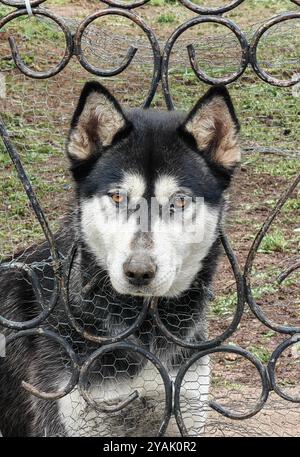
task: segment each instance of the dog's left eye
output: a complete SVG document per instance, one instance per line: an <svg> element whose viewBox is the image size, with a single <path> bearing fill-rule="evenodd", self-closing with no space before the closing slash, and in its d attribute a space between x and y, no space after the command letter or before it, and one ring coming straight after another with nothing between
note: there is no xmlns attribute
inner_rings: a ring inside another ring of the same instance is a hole
<svg viewBox="0 0 300 457"><path fill-rule="evenodd" d="M184 195L176 195L171 203L171 209L180 210L184 210L190 205L191 201L191 197Z"/></svg>
<svg viewBox="0 0 300 457"><path fill-rule="evenodd" d="M126 196L123 194L119 192L115 192L115 193L110 194L110 196L113 201L116 205L119 205L125 203L126 199Z"/></svg>

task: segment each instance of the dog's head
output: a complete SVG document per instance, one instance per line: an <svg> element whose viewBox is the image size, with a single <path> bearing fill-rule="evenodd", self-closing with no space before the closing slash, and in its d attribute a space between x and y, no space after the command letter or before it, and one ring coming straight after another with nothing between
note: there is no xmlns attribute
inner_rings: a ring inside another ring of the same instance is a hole
<svg viewBox="0 0 300 457"><path fill-rule="evenodd" d="M223 87L212 88L198 102L189 114L148 110L134 110L124 111L110 93L98 83L93 82L85 84L72 120L67 146L67 152L76 186L79 207L80 229L86 245L96 258L99 265L108 272L112 284L118 293L148 296L178 296L190 286L217 237L223 208L223 193L228 186L233 172L241 157L237 137L239 125L227 90Z"/></svg>

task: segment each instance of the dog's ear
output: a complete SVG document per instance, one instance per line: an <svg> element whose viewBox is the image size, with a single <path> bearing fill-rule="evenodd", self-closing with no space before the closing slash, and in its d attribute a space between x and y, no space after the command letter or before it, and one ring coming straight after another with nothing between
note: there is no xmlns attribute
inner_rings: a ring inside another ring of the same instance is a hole
<svg viewBox="0 0 300 457"><path fill-rule="evenodd" d="M224 86L214 86L200 99L192 110L188 115L184 123L180 128L182 132L192 136L192 139L198 149L206 159L220 166L227 171L232 171L240 160L240 151L238 139L239 125L230 96L227 90Z"/></svg>
<svg viewBox="0 0 300 457"><path fill-rule="evenodd" d="M77 107L73 115L71 126L67 143L67 154L72 161L79 162L86 161L100 152L104 148L113 144L122 133L129 129L130 125L119 104L106 88L97 82L87 82L81 93Z"/></svg>

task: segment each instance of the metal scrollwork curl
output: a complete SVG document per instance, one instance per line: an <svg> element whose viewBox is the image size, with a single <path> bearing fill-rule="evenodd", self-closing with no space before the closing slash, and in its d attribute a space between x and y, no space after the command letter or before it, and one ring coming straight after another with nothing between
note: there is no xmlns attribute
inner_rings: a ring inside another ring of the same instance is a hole
<svg viewBox="0 0 300 457"><path fill-rule="evenodd" d="M99 411L108 413L120 411L134 401L139 395L137 391L132 392L126 399L122 400L116 405L108 405L104 402L100 404L93 400L88 392L88 388L89 370L94 361L109 352L118 350L131 351L135 352L149 360L158 371L164 383L165 395L165 408L163 418L160 425L158 435L156 436L162 436L166 430L171 416L172 408L172 382L168 373L158 358L153 354L143 348L126 341L101 347L90 355L81 368L78 385L81 394L88 404L93 408Z"/></svg>
<svg viewBox="0 0 300 457"><path fill-rule="evenodd" d="M100 0L104 3L112 7L122 8L130 10L131 9L137 8L146 4L151 0L138 0L134 2L130 3L122 2L123 1L109 0Z"/></svg>
<svg viewBox="0 0 300 457"><path fill-rule="evenodd" d="M155 94L160 78L160 69L161 65L160 52L160 48L154 33L141 18L134 13L123 9L109 8L104 10L98 11L85 18L78 27L74 39L75 53L80 64L88 71L98 76L108 77L119 74L129 66L138 50L137 48L131 46L128 51L123 63L117 68L110 70L101 69L90 64L86 58L82 50L81 41L84 32L89 25L98 18L110 15L114 15L126 17L140 27L147 36L152 49L154 62L153 73L150 90L143 106L145 108L149 106Z"/></svg>
<svg viewBox="0 0 300 457"><path fill-rule="evenodd" d="M43 392L38 388L23 380L21 384L23 388L33 395L39 398L46 400L51 400L53 401L61 398L65 396L71 392L78 382L79 378L79 367L76 354L70 346L65 339L59 336L55 333L51 331L40 328L25 330L12 334L8 337L6 341L7 347L13 342L20 338L31 336L43 336L52 340L62 346L69 358L71 362L71 376L68 382L65 387L54 392Z"/></svg>
<svg viewBox="0 0 300 457"><path fill-rule="evenodd" d="M274 391L282 398L288 401L295 403L300 403L300 396L293 397L285 392L278 384L276 378L276 366L278 362L284 351L288 348L293 345L299 345L300 339L300 334L294 334L292 337L284 341L276 348L271 356L268 366L268 370L271 384Z"/></svg>
<svg viewBox="0 0 300 457"><path fill-rule="evenodd" d="M244 72L248 64L248 57L249 47L247 39L245 35L233 21L221 17L211 16L200 16L189 20L178 27L170 37L166 43L163 55L162 64L162 83L165 99L168 109L174 109L174 106L170 92L169 85L169 79L168 75L169 69L169 63L171 52L176 41L185 31L200 24L209 23L214 23L222 25L232 31L237 38L241 47L241 57L238 70L231 75L226 77L214 78L207 75L198 66L196 60L196 54L193 44L188 44L187 49L191 66L196 76L202 81L208 84L224 84L226 85L238 79Z"/></svg>
<svg viewBox="0 0 300 457"><path fill-rule="evenodd" d="M235 420L240 420L252 417L258 413L264 406L268 398L270 388L268 378L266 367L252 354L244 349L236 346L225 345L205 350L198 353L191 357L186 364L181 367L177 375L175 382L174 407L174 411L177 423L183 437L189 435L182 416L180 404L180 394L183 380L187 372L197 361L203 357L217 353L223 352L236 354L248 360L256 369L259 374L261 381L261 385L262 387L260 396L254 407L250 411L243 413L238 413L230 410L220 405L214 401L209 401L209 406L215 411L228 418Z"/></svg>
<svg viewBox="0 0 300 457"><path fill-rule="evenodd" d="M292 12L288 13L283 13L263 23L255 33L252 39L250 47L250 61L254 71L262 80L272 85L282 87L287 87L292 86L300 82L300 75L294 77L289 80L284 80L276 78L272 76L263 69L261 67L258 62L257 55L258 46L260 41L264 34L272 28L272 27L289 20L300 19L300 12Z"/></svg>
<svg viewBox="0 0 300 457"><path fill-rule="evenodd" d="M272 224L277 215L279 214L282 208L292 193L300 183L300 173L293 181L283 194L268 217L256 236L250 249L245 265L244 271L245 289L246 299L251 309L257 318L265 325L275 331L280 333L289 334L300 333L300 327L296 327L287 325L281 325L273 322L267 317L260 306L258 306L252 293L251 284L251 276L253 265L257 252L262 241Z"/></svg>
<svg viewBox="0 0 300 457"><path fill-rule="evenodd" d="M71 59L73 51L73 42L72 35L65 22L56 15L48 10L37 8L32 10L34 15L47 17L55 22L60 28L64 34L65 40L65 48L64 55L59 63L53 68L47 71L35 71L27 67L26 65L20 56L17 44L14 38L10 35L8 39L12 54L12 57L18 69L25 75L31 78L40 79L46 79L54 76L63 70ZM0 22L0 30L7 24L16 18L29 15L26 9L20 9L13 12L4 17Z"/></svg>
<svg viewBox="0 0 300 457"><path fill-rule="evenodd" d="M235 8L245 1L246 0L231 0L228 4L228 5L217 7L208 7L196 5L196 4L189 0L179 0L184 6L196 13L203 15L215 14L215 15L224 13L234 9Z"/></svg>
<svg viewBox="0 0 300 457"><path fill-rule="evenodd" d="M24 8L24 0L1 0L0 4L1 3L2 3L8 6L19 8ZM44 3L48 0L30 0L30 3L31 7L36 7L43 3Z"/></svg>
<svg viewBox="0 0 300 457"><path fill-rule="evenodd" d="M0 135L13 163L18 175L20 181L25 191L39 223L47 240L53 263L54 279L54 287L48 304L45 302L41 288L40 282L35 273L31 268L17 262L4 263L0 266L2 270L13 269L23 270L31 279L33 288L42 305L43 310L39 316L26 322L17 322L6 319L0 315L0 324L11 329L22 330L32 328L42 323L51 313L59 300L61 289L61 262L54 238L48 223L26 173L23 166L18 153L11 142L9 135L0 116Z"/></svg>
<svg viewBox="0 0 300 457"><path fill-rule="evenodd" d="M214 339L206 341L193 341L183 340L172 333L168 330L160 318L157 304L158 304L157 300L153 300L151 306L151 311L157 326L158 326L163 334L170 340L182 347L201 350L206 349L213 348L219 345L235 332L238 326L242 317L244 308L244 294L242 273L241 272L236 257L224 232L221 231L220 238L234 274L237 290L237 303L236 310L231 323L223 333Z"/></svg>
<svg viewBox="0 0 300 457"><path fill-rule="evenodd" d="M256 255L263 239L284 205L300 182L299 173L280 198L254 239L242 272L225 232L221 231L220 238L235 278L237 301L235 311L229 326L221 335L207 341L185 340L175 335L167 328L159 314L158 300L153 298L150 303L145 300L133 324L118 334L102 336L88 332L72 314L70 286L71 273L77 250L76 240L68 256L62 259L56 245L56 241L22 164L20 157L13 145L3 122L0 117L0 135L41 227L51 254L54 280L50 298L46 299L38 272L31 265L17 261L3 262L0 266L0 272L15 272L25 275L42 310L38 316L24 322L15 322L0 315L0 326L17 331L9 333L6 342L8 347L18 339L25 337L45 337L60 345L68 358L66 369L70 376L66 386L54 392L46 392L23 380L21 386L31 394L45 400L58 400L77 388L89 407L101 413L112 414L123 410L140 398L140 393L133 388L127 397L121 396L112 402L94 400L89 390L89 379L94 363L112 351L133 351L155 367L163 382L165 402L157 436L162 436L166 432L174 405L174 413L180 433L184 436L189 435L180 403L186 374L201 359L217 353L232 353L251 363L259 376L258 399L244 412L231 410L230 405L225 407L213 400L207 404L215 412L226 418L240 420L251 418L260 412L267 402L271 391L289 402L300 403L299 395L292 395L281 386L276 372L280 363L289 362L284 353L289 349L296 349L298 356L298 346L300 342L300 327L273 322L256 302L252 292L251 276ZM272 28L289 20L300 19L300 11L282 13L262 23L249 42L244 32L231 20L220 16L242 5L245 0L228 0L224 6L200 6L189 0L178 0L182 5L198 15L178 26L166 42L163 53L154 31L133 10L149 3L149 0L101 0L109 7L95 12L76 24L73 34L66 20L41 6L47 0L29 0L33 16L47 18L54 22L63 34L65 47L63 56L58 64L46 71L36 71L28 67L21 58L16 40L12 35L8 39L13 61L21 73L30 78L39 79L51 78L64 70L74 55L85 71L98 76L108 78L122 73L133 63L139 48L130 45L119 67L104 69L90 63L84 52L82 42L87 28L97 19L106 16L121 16L139 27L147 37L153 56L153 70L149 90L142 107L147 108L151 105L161 79L167 109L175 109L169 86L169 75L170 59L173 48L180 36L193 27L207 23L218 24L231 32L238 42L241 56L236 69L232 74L217 78L207 75L197 62L196 46L191 43L186 46L190 65L196 77L206 84L230 84L242 76L249 65L257 76L266 83L280 87L290 87L300 82L300 77L297 73L289 79L280 79L269 74L258 60L258 51L261 41ZM271 355L269 362L264 364L250 352L240 347L223 343L237 330L243 315L245 302L249 304L250 309L262 324L279 333L288 335L287 339L278 345ZM174 397L171 377L161 361L149 351L132 343L130 338L146 320L148 313L153 317L154 324L168 340L181 347L195 350L190 358L179 369L174 384ZM44 323L54 310L61 298L64 305L68 322L82 338L99 346L87 344L94 351L83 356L75 353L66 339L47 329ZM23 0L0 0L2 4L16 9L0 19L0 31L15 19L29 14ZM279 285L300 267L298 256L293 264L277 275L277 281ZM81 292L83 297L96 279L92 278ZM300 0L290 0L294 4L300 7Z"/></svg>

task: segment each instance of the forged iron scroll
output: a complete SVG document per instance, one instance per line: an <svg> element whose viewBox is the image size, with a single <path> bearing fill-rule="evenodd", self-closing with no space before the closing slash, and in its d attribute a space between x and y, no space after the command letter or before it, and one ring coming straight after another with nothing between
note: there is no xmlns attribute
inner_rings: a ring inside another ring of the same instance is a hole
<svg viewBox="0 0 300 457"><path fill-rule="evenodd" d="M212 340L206 341L185 341L177 337L168 330L160 319L158 308L158 301L154 299L151 306L151 310L156 324L167 338L179 346L194 349L204 350L205 349L213 348L219 345L235 332L238 326L242 317L244 308L244 302L243 281L241 272L235 255L224 232L221 231L220 238L234 274L237 290L237 304L235 313L232 322L222 334Z"/></svg>
<svg viewBox="0 0 300 457"><path fill-rule="evenodd" d="M253 68L255 72L261 79L270 84L277 86L286 87L294 85L300 82L300 75L297 77L290 80L282 80L273 77L261 68L257 60L257 49L260 41L264 34L268 31L274 26L280 23L284 22L288 20L300 19L300 12L293 12L289 13L284 13L275 17L264 23L262 25L257 31L254 35L250 48L250 60Z"/></svg>
<svg viewBox="0 0 300 457"><path fill-rule="evenodd" d="M209 7L202 7L193 3L192 1L188 0L179 0L182 4L194 12L204 15L217 14L222 14L231 10L235 8L239 5L245 1L246 0L234 0L228 1L227 5L221 7L217 7L213 8L208 6Z"/></svg>
<svg viewBox="0 0 300 457"><path fill-rule="evenodd" d="M198 350L180 369L175 380L174 412L181 435L189 435L180 409L180 393L185 374L201 358L211 354L224 352L237 354L252 363L258 372L261 380L261 394L255 406L244 414L237 413L212 401L209 405L214 411L227 418L242 420L255 416L264 406L271 390L287 401L299 404L300 398L289 395L279 386L276 377L276 366L284 351L291 346L300 342L300 328L272 322L257 304L252 294L251 283L252 268L259 246L285 203L300 182L299 174L283 194L257 234L250 250L242 273L226 235L222 231L220 238L234 274L237 293L236 311L228 328L216 338L206 341L186 341L177 337L168 330L160 318L157 298L149 304L145 303L133 325L118 335L101 337L85 331L72 314L69 293L69 285L73 262L76 255L76 242L63 264L47 221L24 169L18 153L13 145L3 122L0 117L0 135L45 236L51 253L54 275L54 284L50 299L46 302L38 276L30 266L14 261L0 264L0 271L21 271L28 277L42 310L36 318L23 322L15 322L0 316L0 325L15 330L7 339L8 345L19 338L31 336L43 336L51 339L61 345L71 361L71 375L66 387L55 392L43 392L24 380L22 387L37 397L48 400L56 400L68 394L76 385L87 404L97 411L108 414L123 410L140 396L136 389L126 398L113 405L95 402L90 396L88 390L88 375L93 362L108 352L114 350L135 351L155 366L163 380L165 391L165 408L158 435L164 435L170 419L172 408L172 382L168 373L158 358L150 352L125 340L137 330L150 312L157 326L167 339L182 347ZM139 48L131 46L119 67L108 70L90 64L82 49L82 38L89 25L96 19L111 15L124 17L138 26L147 37L153 53L153 72L147 96L142 106L146 108L150 106L160 81L168 110L175 109L169 87L170 57L174 46L180 36L192 27L207 23L219 24L230 30L239 42L241 55L237 70L229 76L217 78L208 76L197 62L195 46L191 43L186 48L192 70L198 79L207 84L229 84L241 77L248 66L266 83L280 87L292 86L300 82L300 76L284 80L273 77L262 68L257 56L261 40L272 27L290 20L300 19L300 11L283 13L263 23L248 42L246 35L234 22L221 16L243 4L245 0L228 0L226 5L217 7L203 6L196 5L191 0L179 0L182 5L198 15L182 24L172 33L161 50L156 34L133 10L147 4L150 0L140 0L129 2L118 0L102 0L108 7L87 16L72 33L66 20L42 6L47 0L30 0L32 11L36 17L42 16L53 21L64 35L65 43L64 55L57 65L45 71L36 71L28 67L20 57L17 44L13 36L8 37L13 61L20 72L26 76L35 79L47 79L63 71L74 55L86 72L99 76L110 77L121 74L134 60ZM274 350L269 363L265 366L247 350L222 343L237 330L243 314L245 301L249 304L252 311L262 324L289 337ZM75 353L67 341L55 333L39 327L54 310L59 298L63 300L69 323L83 339L98 344L99 348L93 351L80 366ZM15 19L28 14L24 6L24 0L0 0L1 3L16 9L0 19L0 31ZM299 259L278 276L279 284L300 267ZM290 0L294 4L300 7L300 0Z"/></svg>
<svg viewBox="0 0 300 457"><path fill-rule="evenodd" d="M144 5L150 1L151 0L143 0L130 3L123 2L119 1L111 0L100 0L104 3L105 3L110 6L120 8L129 9L133 9L141 6Z"/></svg>
<svg viewBox="0 0 300 457"><path fill-rule="evenodd" d="M138 392L134 391L129 397L113 407L105 404L99 404L90 397L87 386L88 382L88 375L89 369L93 362L104 354L118 349L136 352L149 360L156 368L160 374L164 383L165 393L165 409L162 421L159 428L158 436L162 436L166 430L171 416L172 408L172 382L165 368L156 356L150 352L140 347L125 341L105 346L95 351L85 362L80 371L79 386L80 391L87 403L95 409L100 411L109 413L118 411L124 408L138 398Z"/></svg>
<svg viewBox="0 0 300 457"><path fill-rule="evenodd" d="M160 50L158 42L153 32L142 19L132 12L115 8L110 8L105 10L99 11L89 16L79 25L74 38L75 42L75 53L81 65L89 72L99 76L103 76L107 77L119 74L129 66L138 50L137 48L131 46L128 51L126 57L121 65L117 68L110 70L104 70L96 67L90 64L89 63L83 53L81 46L81 41L83 34L86 29L94 20L107 15L116 15L125 17L129 19L139 26L146 34L152 47L154 63L152 80L149 92L143 107L145 108L149 106L155 94L160 78Z"/></svg>
<svg viewBox="0 0 300 457"><path fill-rule="evenodd" d="M282 388L279 387L276 381L276 377L275 373L276 369L276 365L280 357L285 350L289 347L294 344L299 344L300 340L300 334L294 334L292 337L282 343L276 348L271 357L270 361L268 365L268 369L271 385L274 390L279 396L288 401L296 403L300 403L300 396L293 397L285 393Z"/></svg>
<svg viewBox="0 0 300 457"><path fill-rule="evenodd" d="M153 73L148 94L143 106L148 108L155 95L160 79L162 79L163 90L168 109L174 108L169 89L168 76L170 55L173 47L179 36L187 30L199 24L212 22L222 25L230 29L235 35L241 47L241 57L239 67L231 76L215 78L209 76L198 66L195 49L192 43L187 46L187 50L191 66L196 76L202 81L208 84L229 84L236 80L242 75L249 64L257 75L267 83L275 86L284 87L295 85L300 82L300 77L294 77L289 80L283 80L273 77L260 67L257 57L257 50L261 39L266 32L279 23L300 18L300 12L283 13L263 23L254 34L250 45L245 35L233 21L222 17L220 15L235 8L245 0L235 0L222 7L215 8L203 7L194 4L189 0L179 0L184 6L199 14L199 16L191 19L178 27L166 42L162 56L155 33L142 19L130 10L146 4L148 0L139 1L128 4L113 0L104 0L109 7L108 9L100 10L86 17L78 27L73 40L72 34L64 20L50 11L38 6L47 0L36 0L31 2L34 15L47 17L56 23L65 35L65 52L60 62L53 68L47 71L35 71L27 67L19 55L17 44L12 36L9 37L9 43L14 61L19 71L31 78L42 79L50 78L63 70L74 54L80 63L90 73L104 77L110 77L120 74L131 64L138 49L132 46L128 50L127 54L119 67L109 70L101 69L90 64L84 55L81 45L81 38L87 26L97 18L108 15L117 15L125 17L137 24L148 37L153 53ZM0 2L18 8L0 20L0 31L7 24L14 19L28 14L22 1L0 0ZM299 0L290 0L297 5L300 5ZM161 70L161 59L163 63Z"/></svg>
<svg viewBox="0 0 300 457"><path fill-rule="evenodd" d="M192 68L197 77L204 82L208 84L228 84L239 78L246 69L248 62L248 43L246 37L240 29L231 20L213 16L201 16L199 17L193 18L177 28L167 42L165 46L162 64L162 83L166 102L168 109L173 109L174 107L169 88L168 74L169 68L169 61L172 49L175 43L182 33L191 28L197 25L205 23L216 23L224 26L230 29L238 39L241 46L241 59L239 68L235 73L228 77L220 78L212 78L205 74L198 66L196 62L196 55L195 50L192 44L187 46L187 50Z"/></svg>
<svg viewBox="0 0 300 457"><path fill-rule="evenodd" d="M209 406L217 412L228 418L236 420L243 420L254 416L262 409L268 399L269 391L269 385L267 371L263 364L255 357L252 354L245 350L235 346L225 345L205 350L198 353L191 357L187 363L181 367L177 375L175 382L174 411L177 423L183 437L184 436L188 436L188 432L185 425L181 412L180 403L180 392L185 374L186 374L190 367L203 357L219 352L232 353L242 356L251 362L257 370L260 376L262 384L262 389L260 397L254 408L250 411L246 413L240 413L233 412L213 401L210 402Z"/></svg>
<svg viewBox="0 0 300 457"><path fill-rule="evenodd" d="M12 53L13 59L18 69L26 76L37 79L45 79L54 76L64 69L72 56L73 45L71 32L69 31L64 22L56 15L47 10L39 9L32 9L33 15L40 15L51 19L60 27L64 34L66 43L64 55L60 62L52 69L44 72L38 72L28 68L21 58L19 54L18 48L14 38L9 35L9 43ZM20 9L9 14L0 21L0 32L3 27L14 19L21 16L27 16L28 14L27 9Z"/></svg>
<svg viewBox="0 0 300 457"><path fill-rule="evenodd" d="M26 273L27 276L31 279L30 283L36 297L43 310L37 317L27 321L23 322L18 322L7 319L0 315L0 325L11 329L20 330L24 330L33 328L39 325L50 315L57 303L59 298L60 292L60 282L56 281L48 306L45 302L41 286L38 278L33 269L28 265L17 262L11 262L9 263L0 263L0 271L11 270L11 271L20 270Z"/></svg>
<svg viewBox="0 0 300 457"><path fill-rule="evenodd" d="M0 4L1 3L2 3L6 5L18 8L24 8L24 0L1 0ZM41 4L46 2L48 0L30 0L31 7L35 7L40 5Z"/></svg>
<svg viewBox="0 0 300 457"><path fill-rule="evenodd" d="M65 40L65 48L64 55L59 63L53 68L47 71L35 71L27 67L21 58L15 40L11 35L8 39L14 61L16 66L20 72L29 77L37 79L46 79L54 76L61 72L69 62L72 56L75 55L82 66L89 72L98 76L109 77L117 75L123 72L131 63L138 49L134 47L130 47L122 64L117 68L107 70L96 67L90 64L82 51L81 40L85 30L92 22L98 18L109 15L114 15L126 17L140 27L147 36L151 46L153 54L153 73L151 82L147 97L142 106L145 108L149 107L157 89L158 84L160 80L161 68L161 53L159 44L154 33L141 18L132 12L120 7L121 8L110 8L98 11L88 16L79 24L74 37L63 19L48 10L40 8L36 8L32 9L35 16L43 16L52 20L57 24L64 34ZM12 12L0 20L0 31L7 24L16 18L28 15L27 10L23 8ZM133 8L141 5L131 6Z"/></svg>
<svg viewBox="0 0 300 457"><path fill-rule="evenodd" d="M77 360L76 354L67 342L62 338L55 333L51 331L40 328L29 330L23 330L9 336L6 341L7 347L15 340L23 337L34 336L43 336L53 340L61 345L64 349L66 353L69 357L71 362L71 376L66 386L62 389L55 392L44 392L37 388L33 386L29 383L23 380L21 386L26 390L33 395L39 398L47 400L56 400L61 398L71 392L78 382L79 378L79 366Z"/></svg>
<svg viewBox="0 0 300 457"><path fill-rule="evenodd" d="M280 325L273 322L265 315L260 306L258 306L253 296L252 292L250 279L253 265L257 251L263 239L271 226L271 225L292 193L300 183L300 174L299 174L283 194L268 217L258 233L250 249L245 265L244 273L245 283L245 292L247 301L251 309L255 315L263 324L276 331L276 332L288 334L300 333L300 327L296 327L284 325Z"/></svg>
<svg viewBox="0 0 300 457"><path fill-rule="evenodd" d="M14 165L24 189L41 227L48 243L53 262L54 277L54 286L48 306L45 304L44 308L39 316L26 322L16 322L6 319L2 316L0 316L0 324L6 327L14 329L23 330L35 327L45 320L51 313L58 301L61 289L61 274L60 276L61 264L59 254L57 250L53 235L40 205L37 199L33 189L24 169L19 156L16 150L10 140L9 135L0 116L0 135ZM44 302L43 295L39 281L34 272L27 267L16 263L12 263L10 264L4 264L0 265L1 269L9 269L16 268L26 270L26 273L30 275L32 280L32 285L41 303Z"/></svg>

